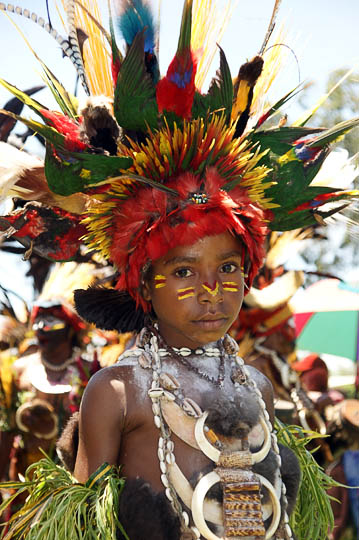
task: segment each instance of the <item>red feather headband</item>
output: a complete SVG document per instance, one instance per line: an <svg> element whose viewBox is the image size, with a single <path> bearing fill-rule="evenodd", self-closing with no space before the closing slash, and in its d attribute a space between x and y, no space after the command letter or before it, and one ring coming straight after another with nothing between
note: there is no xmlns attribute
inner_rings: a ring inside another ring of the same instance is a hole
<svg viewBox="0 0 359 540"><path fill-rule="evenodd" d="M219 234L228 231L239 237L244 244L250 263L246 284L250 287L253 279L262 263L264 255L264 242L267 230L264 220L264 211L249 198L242 189L230 191L231 196L221 188L223 181L215 168L209 168L204 179L187 172L166 185L170 188L176 188L177 196L148 187L141 188L136 192L135 203L133 198L123 202L120 209L115 210L111 250L111 258L122 273L117 286L120 290L127 290L136 301L145 311L149 309L148 303L143 300L140 294L142 273L147 264L163 256L171 249L179 245L189 245L206 236Z"/></svg>

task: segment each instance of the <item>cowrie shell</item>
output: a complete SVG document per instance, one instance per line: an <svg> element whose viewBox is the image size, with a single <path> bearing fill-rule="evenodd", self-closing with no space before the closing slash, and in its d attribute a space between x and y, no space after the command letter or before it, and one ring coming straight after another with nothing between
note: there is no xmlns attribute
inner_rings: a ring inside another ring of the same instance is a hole
<svg viewBox="0 0 359 540"><path fill-rule="evenodd" d="M169 392L166 390L164 390L163 393L163 398L168 400L169 401L175 401L175 395L170 392Z"/></svg>
<svg viewBox="0 0 359 540"><path fill-rule="evenodd" d="M173 500L173 498L171 492L169 488L166 488L165 492L166 496L171 503Z"/></svg>
<svg viewBox="0 0 359 540"><path fill-rule="evenodd" d="M169 482L167 476L164 474L162 474L161 477L162 484L167 488L169 487Z"/></svg>
<svg viewBox="0 0 359 540"><path fill-rule="evenodd" d="M202 415L202 411L198 404L193 400L190 398L185 398L183 401L182 407L185 412L189 415L197 418L201 416Z"/></svg>
<svg viewBox="0 0 359 540"><path fill-rule="evenodd" d="M164 389L156 387L151 389L148 392L148 394L151 399L158 398L162 396L164 391L162 390Z"/></svg>
<svg viewBox="0 0 359 540"><path fill-rule="evenodd" d="M176 378L172 375L165 373L161 373L159 377L160 382L162 387L168 390L175 390L179 388L180 388L180 384Z"/></svg>
<svg viewBox="0 0 359 540"><path fill-rule="evenodd" d="M139 355L138 360L140 366L146 369L150 368L152 364L152 359L148 353L144 352L143 352Z"/></svg>

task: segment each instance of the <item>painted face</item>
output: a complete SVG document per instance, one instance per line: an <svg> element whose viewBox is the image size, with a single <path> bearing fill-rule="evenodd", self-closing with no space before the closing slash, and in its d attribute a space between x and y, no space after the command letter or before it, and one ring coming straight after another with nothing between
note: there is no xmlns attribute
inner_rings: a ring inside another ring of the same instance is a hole
<svg viewBox="0 0 359 540"><path fill-rule="evenodd" d="M39 314L36 318L32 327L38 340L40 348L48 348L54 346L61 341L69 339L69 325L64 321L58 318L49 312L39 313Z"/></svg>
<svg viewBox="0 0 359 540"><path fill-rule="evenodd" d="M241 267L242 243L228 232L218 235L205 237L190 246L178 246L153 263L152 278L145 285L144 298L151 301L158 320L160 333L169 345L179 347L186 346L192 349L217 340L224 335L237 317L243 300L243 277ZM161 287L156 286L161 282L166 285Z"/></svg>

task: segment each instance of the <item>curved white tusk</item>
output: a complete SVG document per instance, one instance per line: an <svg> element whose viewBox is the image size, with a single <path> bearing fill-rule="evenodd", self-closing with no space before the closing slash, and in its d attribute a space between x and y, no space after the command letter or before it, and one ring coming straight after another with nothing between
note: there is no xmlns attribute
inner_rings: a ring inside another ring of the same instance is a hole
<svg viewBox="0 0 359 540"><path fill-rule="evenodd" d="M206 495L210 488L215 484L221 480L219 476L214 470L206 475L200 480L195 489L193 495L191 508L193 520L196 526L200 532L202 536L208 540L223 540L223 538L220 538L213 533L208 527L204 518L203 506Z"/></svg>
<svg viewBox="0 0 359 540"><path fill-rule="evenodd" d="M305 409L301 409L298 413L298 416L301 424L304 429L309 431L313 431L313 430L309 425L307 421L307 413L310 413L310 416L312 416L316 423L319 429L319 433L323 435L326 435L326 427L324 422L317 411L313 410L314 411L306 411Z"/></svg>
<svg viewBox="0 0 359 540"><path fill-rule="evenodd" d="M275 474L274 484L274 489L277 497L280 502L282 491L282 482L281 473L279 468L277 468ZM271 501L266 502L268 503L262 504L262 511L263 521L266 521L271 515L273 511L273 506L271 502Z"/></svg>
<svg viewBox="0 0 359 540"><path fill-rule="evenodd" d="M183 411L179 405L172 401L161 400L161 407L162 413L167 424L171 431L177 435L184 442L194 448L199 449L195 439L194 433L196 421L196 418L190 417Z"/></svg>
<svg viewBox="0 0 359 540"><path fill-rule="evenodd" d="M168 465L167 469L170 482L185 505L190 509L192 505L193 490L190 484L176 463ZM218 525L223 525L222 505L216 501L212 500L205 500L204 502L203 509L206 520Z"/></svg>
<svg viewBox="0 0 359 540"><path fill-rule="evenodd" d="M195 430L195 438L197 443L199 447L206 456L213 461L217 463L220 457L221 452L212 445L210 443L206 437L204 433L204 425L208 415L208 411L205 411L201 417L196 421Z"/></svg>
<svg viewBox="0 0 359 540"><path fill-rule="evenodd" d="M268 489L271 498L273 510L273 514L272 521L269 527L266 532L265 540L272 538L278 527L280 521L281 513L280 501L276 494L275 490L271 483L267 479L260 475L258 475L260 480L261 484Z"/></svg>
<svg viewBox="0 0 359 540"><path fill-rule="evenodd" d="M206 495L210 488L215 484L221 480L219 476L214 470L212 472L203 477L197 485L194 491L192 501L192 507L191 507L193 519L196 526L204 538L208 540L223 540L210 531L204 518L203 506ZM268 540L273 536L279 525L281 513L280 502L272 485L267 479L260 475L258 475L261 484L268 489L271 499L273 511L272 512L273 516L271 524L266 532L265 539Z"/></svg>
<svg viewBox="0 0 359 540"><path fill-rule="evenodd" d="M250 431L248 435L248 441L250 448L255 447L259 448L263 446L264 440L264 435L262 427L260 422L258 422Z"/></svg>
<svg viewBox="0 0 359 540"><path fill-rule="evenodd" d="M261 415L260 420L260 422L264 432L264 440L262 448L257 452L252 452L252 454L253 464L258 463L264 460L268 453L271 447L271 436L268 425L267 424L264 418Z"/></svg>

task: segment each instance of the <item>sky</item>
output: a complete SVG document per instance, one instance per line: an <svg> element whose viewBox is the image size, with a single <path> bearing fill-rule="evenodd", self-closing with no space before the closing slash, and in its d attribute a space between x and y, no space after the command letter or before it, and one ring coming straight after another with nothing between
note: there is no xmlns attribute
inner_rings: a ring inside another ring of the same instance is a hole
<svg viewBox="0 0 359 540"><path fill-rule="evenodd" d="M282 0L276 26L284 23L287 33L285 44L294 51L288 55L288 62L276 90L279 97L297 85L299 80L313 83L307 93L307 101L312 104L323 94L329 73L339 68L359 66L359 0ZM221 42L233 75L242 63L254 56L259 50L269 22L274 2L270 0L238 0L231 20ZM21 89L25 89L41 83L39 64L5 14L0 13L0 76ZM64 84L72 91L75 83L74 70L68 59L63 59L58 45L45 31L30 21L16 15L12 18L26 35L34 50ZM162 0L161 14L160 59L161 72L164 73L175 52L183 2L179 0ZM0 264L0 283L14 288L31 301L30 280L26 281L23 275L24 267L17 258L10 261L2 253ZM16 4L46 18L46 0L27 0ZM47 91L43 90L35 98L49 107L53 106ZM286 112L292 118L298 116L302 110L294 102ZM61 34L65 34L57 19L55 8L50 8L53 24ZM12 96L0 87L0 107ZM22 126L15 131L23 132ZM39 150L34 144L34 153Z"/></svg>

